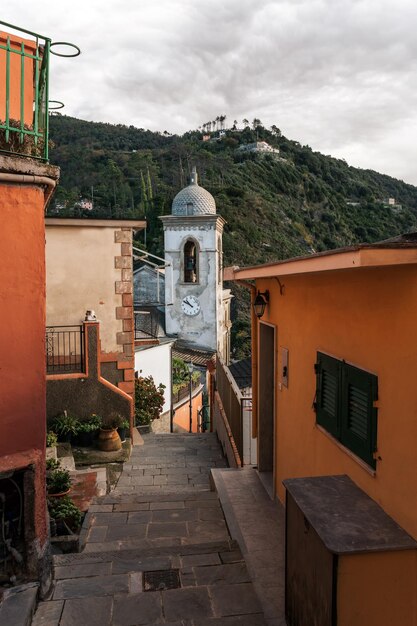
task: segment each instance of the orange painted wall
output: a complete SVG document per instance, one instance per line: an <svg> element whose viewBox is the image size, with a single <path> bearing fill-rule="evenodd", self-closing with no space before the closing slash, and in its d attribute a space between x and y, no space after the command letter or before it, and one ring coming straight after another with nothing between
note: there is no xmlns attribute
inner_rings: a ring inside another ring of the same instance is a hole
<svg viewBox="0 0 417 626"><path fill-rule="evenodd" d="M390 515L413 536L417 538L417 333L417 266L403 266L390 268L374 268L285 277L285 295L280 296L278 283L272 279L257 280L257 289L270 291L270 303L262 320L276 325L278 352L276 387L275 460L275 486L280 499L284 499L283 478L346 473ZM316 380L314 370L318 350L373 372L378 376L379 402L377 439L379 460L374 474L316 426L312 405L315 397ZM282 347L289 349L289 387L279 389Z"/></svg>
<svg viewBox="0 0 417 626"><path fill-rule="evenodd" d="M381 626L416 626L416 600L415 591L416 563L416 555L414 551L397 551L382 553L370 553L339 557L338 566L337 606L338 626L367 626L374 624Z"/></svg>
<svg viewBox="0 0 417 626"><path fill-rule="evenodd" d="M21 76L21 55L10 52L10 104L9 115L10 119L20 120ZM31 126L33 122L33 84L34 62L31 58L25 58L24 65L25 74L24 79L24 123ZM0 32L0 45L6 45L8 35L10 38L10 43L12 50L21 50L21 43L23 42L26 54L34 55L36 51L36 47L33 41L28 40L2 32ZM5 50L0 49L0 92L2 95L0 98L0 118L4 123L6 110L5 104L6 70L6 58L7 54Z"/></svg>
<svg viewBox="0 0 417 626"><path fill-rule="evenodd" d="M46 408L45 397L45 270L44 199L42 188L26 185L5 185L0 183L0 212L1 234L0 259L0 409L0 470L17 469L33 463L35 468L37 491L35 518L37 534L41 543L46 537L44 470Z"/></svg>
<svg viewBox="0 0 417 626"><path fill-rule="evenodd" d="M176 407L174 418L174 431L175 429L175 425L179 426L182 432L184 431L189 432L189 399L184 404L177 408ZM202 397L202 392L192 397L192 432L197 434L198 430L197 426L198 424L198 411L202 406L203 402Z"/></svg>

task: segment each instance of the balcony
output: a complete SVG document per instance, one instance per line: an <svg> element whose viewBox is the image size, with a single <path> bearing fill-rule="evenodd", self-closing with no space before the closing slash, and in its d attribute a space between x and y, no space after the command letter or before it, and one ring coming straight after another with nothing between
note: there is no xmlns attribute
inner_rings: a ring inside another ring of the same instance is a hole
<svg viewBox="0 0 417 626"><path fill-rule="evenodd" d="M82 325L76 325L74 326L51 326L46 328L46 372L48 375L55 374L68 374L81 373L85 372L84 329Z"/></svg>
<svg viewBox="0 0 417 626"><path fill-rule="evenodd" d="M0 95L0 152L17 154L48 161L48 105L49 61L51 40L40 35L0 21ZM8 32L4 32L2 28L6 28Z"/></svg>

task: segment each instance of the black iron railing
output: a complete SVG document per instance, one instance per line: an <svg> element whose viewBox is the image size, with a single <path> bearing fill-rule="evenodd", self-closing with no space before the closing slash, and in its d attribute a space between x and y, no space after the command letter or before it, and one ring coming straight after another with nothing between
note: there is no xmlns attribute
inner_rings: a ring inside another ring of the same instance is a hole
<svg viewBox="0 0 417 626"><path fill-rule="evenodd" d="M172 396L172 400L174 404L175 404L186 398L189 398L190 394L190 388L188 383L176 391L173 391ZM192 381L191 385L192 393L198 388L201 384L200 380L196 381Z"/></svg>
<svg viewBox="0 0 417 626"><path fill-rule="evenodd" d="M46 370L47 374L71 373L83 373L85 369L84 330L82 325L76 325L72 326L50 326L46 328Z"/></svg>

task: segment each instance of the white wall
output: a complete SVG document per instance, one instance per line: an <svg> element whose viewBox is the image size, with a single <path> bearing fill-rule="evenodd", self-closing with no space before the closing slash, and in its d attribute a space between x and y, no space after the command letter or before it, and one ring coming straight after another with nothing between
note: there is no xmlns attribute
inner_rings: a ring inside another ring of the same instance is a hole
<svg viewBox="0 0 417 626"><path fill-rule="evenodd" d="M171 403L171 343L164 343L166 344L151 346L148 349L135 350L135 370L143 377L152 376L157 386L161 383L165 385L164 396L165 401L163 409L163 412L169 411Z"/></svg>

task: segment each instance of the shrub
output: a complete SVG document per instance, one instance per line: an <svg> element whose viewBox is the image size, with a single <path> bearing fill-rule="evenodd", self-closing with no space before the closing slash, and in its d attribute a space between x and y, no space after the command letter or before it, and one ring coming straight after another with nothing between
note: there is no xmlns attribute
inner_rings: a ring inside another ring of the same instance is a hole
<svg viewBox="0 0 417 626"><path fill-rule="evenodd" d="M46 480L46 484L48 493L53 494L63 493L69 489L71 485L71 480L70 475L68 470L62 469L56 468L58 469L53 469L47 472Z"/></svg>
<svg viewBox="0 0 417 626"><path fill-rule="evenodd" d="M81 523L82 513L78 507L73 502L70 497L66 496L61 498L51 499L48 500L48 508L50 517L56 521L62 521L73 531L77 531Z"/></svg>
<svg viewBox="0 0 417 626"><path fill-rule="evenodd" d="M51 431L46 434L46 446L49 447L53 447L57 445L58 439L57 434L54 432Z"/></svg>
<svg viewBox="0 0 417 626"><path fill-rule="evenodd" d="M46 460L46 470L48 471L58 469L60 466L60 461L56 459L52 458Z"/></svg>
<svg viewBox="0 0 417 626"><path fill-rule="evenodd" d="M139 377L135 382L135 423L138 425L149 425L154 419L158 419L162 410L164 402L164 393L165 385L159 384L157 388L151 375L147 377Z"/></svg>
<svg viewBox="0 0 417 626"><path fill-rule="evenodd" d="M65 410L61 415L59 415L53 419L52 425L54 430L58 435L60 437L73 436L77 435L79 431L80 423L78 419L74 416L70 414Z"/></svg>
<svg viewBox="0 0 417 626"><path fill-rule="evenodd" d="M89 418L85 420L81 420L79 423L79 427L78 432L81 433L89 433L94 432L100 429L103 421L102 417L96 414L92 414Z"/></svg>
<svg viewBox="0 0 417 626"><path fill-rule="evenodd" d="M120 427L123 421L123 418L119 413L113 412L103 419L101 427L101 428L105 430L116 429Z"/></svg>

